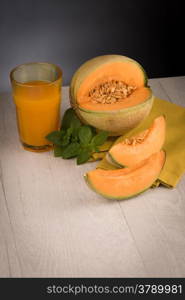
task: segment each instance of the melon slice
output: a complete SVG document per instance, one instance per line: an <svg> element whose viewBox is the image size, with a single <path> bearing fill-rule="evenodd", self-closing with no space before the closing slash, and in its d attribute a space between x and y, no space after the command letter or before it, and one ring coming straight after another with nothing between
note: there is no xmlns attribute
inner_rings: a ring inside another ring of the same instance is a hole
<svg viewBox="0 0 185 300"><path fill-rule="evenodd" d="M91 125L100 130L106 130L112 135L120 135L137 126L150 112L153 102L153 95L151 90L147 85L147 77L145 72L140 64L134 60L125 56L119 55L106 55L97 57L86 62L75 72L70 85L70 98L72 107L74 108L78 116L83 122Z"/></svg>
<svg viewBox="0 0 185 300"><path fill-rule="evenodd" d="M162 150L154 154L144 161L143 161L138 165L132 168L126 168L114 170L108 170L96 169L91 171L84 175L87 183L94 191L106 198L115 199L123 199L130 198L139 194L143 192L151 186L155 181L158 177L163 167L165 160L165 154Z"/></svg>
<svg viewBox="0 0 185 300"><path fill-rule="evenodd" d="M160 151L165 141L166 123L164 116L163 115L156 118L150 128L142 132L136 136L129 139L125 139L125 140L112 146L107 155L106 158L108 162L118 167L131 167L136 165L147 158L154 153Z"/></svg>

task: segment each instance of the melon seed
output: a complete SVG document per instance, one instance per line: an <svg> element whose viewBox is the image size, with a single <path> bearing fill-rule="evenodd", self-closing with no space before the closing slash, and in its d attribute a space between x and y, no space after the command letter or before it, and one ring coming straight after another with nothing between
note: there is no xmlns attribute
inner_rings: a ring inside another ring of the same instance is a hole
<svg viewBox="0 0 185 300"><path fill-rule="evenodd" d="M90 96L92 102L95 103L110 104L115 103L124 99L131 95L134 90L136 90L136 88L137 87L128 85L122 81L115 80L111 80L103 83L98 86L95 87L89 91L89 98Z"/></svg>

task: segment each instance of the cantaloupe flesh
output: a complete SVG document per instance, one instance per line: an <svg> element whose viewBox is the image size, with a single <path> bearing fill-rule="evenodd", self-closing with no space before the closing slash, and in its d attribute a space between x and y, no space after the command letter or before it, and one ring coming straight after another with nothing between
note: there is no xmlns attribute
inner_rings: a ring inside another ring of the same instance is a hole
<svg viewBox="0 0 185 300"><path fill-rule="evenodd" d="M77 103L81 106L89 100L90 100L88 96L90 90L98 86L102 83L113 80L123 81L125 83L129 85L134 86L138 88L143 87L145 84L145 75L143 71L140 66L136 63L132 61L126 60L121 62L106 63L101 65L87 76L81 83L77 92Z"/></svg>
<svg viewBox="0 0 185 300"><path fill-rule="evenodd" d="M76 101L77 95L77 93L81 85L89 76L91 74L99 70L102 66L109 65L109 66L118 63L126 63L124 62L135 64L140 71L141 72L140 76L143 77L142 82L142 86L147 85L147 76L144 70L140 64L134 60L128 57L121 55L114 55L110 54L112 55L104 55L96 57L87 61L83 64L80 67L75 73L72 78L70 85L70 93L72 98L71 100L72 102ZM103 77L105 74L104 72Z"/></svg>
<svg viewBox="0 0 185 300"><path fill-rule="evenodd" d="M160 151L163 145L165 140L166 126L166 122L164 117L163 115L156 118L153 123L149 129L147 134L141 143L138 143L134 145L129 145L124 143L124 141L114 145L109 151L109 159L110 157L109 163L112 158L113 163L117 163L120 166L124 166L131 167L139 163L154 153Z"/></svg>
<svg viewBox="0 0 185 300"><path fill-rule="evenodd" d="M163 167L165 160L165 155L164 150L156 153L151 156L146 160L141 162L137 167L130 168L126 168L115 170L106 170L98 169L88 172L85 176L87 182L91 188L99 194L107 198L114 199L123 199L132 197L144 191L150 187L155 181L158 177Z"/></svg>
<svg viewBox="0 0 185 300"><path fill-rule="evenodd" d="M135 106L146 101L152 97L152 92L150 88L144 87L139 87L141 88L137 88L131 95L124 99L120 100L117 102L112 104L108 104L94 103L92 102L90 97L84 97L81 103L79 108L80 108L87 111L99 112L104 111L102 112L108 111L112 111L116 110L116 111L125 109L131 107Z"/></svg>
<svg viewBox="0 0 185 300"><path fill-rule="evenodd" d="M136 64L141 71L142 72L143 80L143 85L147 86L147 76L144 70L140 64L132 59L128 57L121 55L102 55L104 56L99 56L89 60L82 64L78 70L75 73L72 78L70 85L70 93L72 105L74 105L76 101L77 96L77 92L79 89L83 81L92 73L99 69L103 65L107 64L111 64L119 62L130 62Z"/></svg>

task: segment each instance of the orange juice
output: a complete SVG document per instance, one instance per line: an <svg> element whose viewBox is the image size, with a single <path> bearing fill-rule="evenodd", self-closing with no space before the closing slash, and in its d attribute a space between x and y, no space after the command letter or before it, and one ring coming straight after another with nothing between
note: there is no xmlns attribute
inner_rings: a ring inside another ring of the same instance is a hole
<svg viewBox="0 0 185 300"><path fill-rule="evenodd" d="M13 95L16 106L17 120L19 133L21 141L25 147L31 148L34 147L34 151L45 146L49 147L51 145L45 137L48 133L59 129L59 118L60 106L61 88L59 83L55 82L51 82L39 80L33 80L35 81L30 81L14 86Z"/></svg>

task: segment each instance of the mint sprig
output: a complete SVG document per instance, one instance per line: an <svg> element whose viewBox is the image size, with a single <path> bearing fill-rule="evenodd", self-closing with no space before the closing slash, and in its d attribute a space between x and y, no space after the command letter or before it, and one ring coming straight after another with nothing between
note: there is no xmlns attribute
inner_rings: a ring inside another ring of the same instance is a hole
<svg viewBox="0 0 185 300"><path fill-rule="evenodd" d="M77 158L77 165L83 164L84 163L88 161L91 156L92 152L91 150L86 149L82 149L78 155Z"/></svg>
<svg viewBox="0 0 185 300"><path fill-rule="evenodd" d="M65 131L63 130L59 131L54 131L50 133L46 136L46 140L47 139L51 142L56 145L58 145L62 146L62 142L63 140L65 135Z"/></svg>
<svg viewBox="0 0 185 300"><path fill-rule="evenodd" d="M73 109L72 108L68 108L70 109L67 109L63 117L62 123L61 125L61 129L64 130L65 130L71 127L72 128L79 128L81 126L81 122L76 115Z"/></svg>
<svg viewBox="0 0 185 300"><path fill-rule="evenodd" d="M79 130L78 135L80 142L83 145L88 145L90 142L92 138L93 134L92 130L90 126L81 126Z"/></svg>
<svg viewBox="0 0 185 300"><path fill-rule="evenodd" d="M54 156L58 157L62 157L64 159L68 159L72 158L77 157L77 164L79 165L84 163L88 161L91 156L93 152L99 152L98 146L102 145L106 140L108 136L108 132L104 131L97 133L94 127L87 125L83 125L76 115L73 109L71 108L65 112L62 122L60 131L54 131L47 135L46 138L47 139L54 144Z"/></svg>
<svg viewBox="0 0 185 300"><path fill-rule="evenodd" d="M96 145L94 146L99 146L101 145L107 140L108 134L106 131L100 131L99 133L92 138L92 144Z"/></svg>
<svg viewBox="0 0 185 300"><path fill-rule="evenodd" d="M62 157L65 159L67 159L75 157L80 153L80 144L76 142L73 142L69 144L64 150L62 154Z"/></svg>

